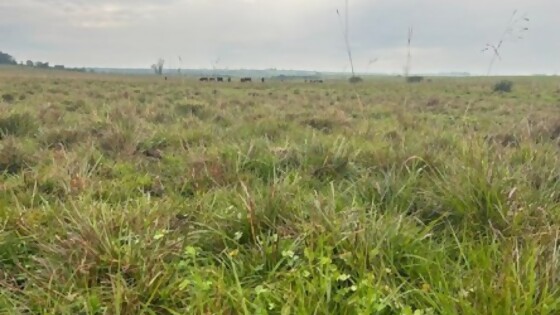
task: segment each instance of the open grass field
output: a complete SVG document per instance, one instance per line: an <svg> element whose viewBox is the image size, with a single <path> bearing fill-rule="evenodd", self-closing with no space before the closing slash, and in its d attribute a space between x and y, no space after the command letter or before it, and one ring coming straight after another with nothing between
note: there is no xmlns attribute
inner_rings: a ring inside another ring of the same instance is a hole
<svg viewBox="0 0 560 315"><path fill-rule="evenodd" d="M319 85L291 82L251 83L202 83L192 80L57 73L0 69L0 313L13 314L391 314L408 315L453 314L560 314L560 80L556 78L515 78L512 93L492 93L497 78L435 79L409 85L396 78L370 79L356 85L331 80Z"/></svg>

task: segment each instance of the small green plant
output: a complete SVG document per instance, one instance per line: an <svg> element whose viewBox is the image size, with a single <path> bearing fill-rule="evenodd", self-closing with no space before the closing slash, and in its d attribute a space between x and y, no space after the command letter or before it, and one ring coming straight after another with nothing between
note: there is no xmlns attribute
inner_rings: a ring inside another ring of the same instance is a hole
<svg viewBox="0 0 560 315"><path fill-rule="evenodd" d="M496 83L493 87L493 91L496 92L508 93L512 91L513 87L513 82L508 80L503 80L501 81Z"/></svg>

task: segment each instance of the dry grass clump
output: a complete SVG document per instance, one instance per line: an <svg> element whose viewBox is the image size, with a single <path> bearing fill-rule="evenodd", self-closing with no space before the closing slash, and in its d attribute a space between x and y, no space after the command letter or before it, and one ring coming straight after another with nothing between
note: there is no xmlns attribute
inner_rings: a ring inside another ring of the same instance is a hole
<svg viewBox="0 0 560 315"><path fill-rule="evenodd" d="M36 132L38 128L37 123L33 116L28 113L4 113L0 118L0 138L7 136L27 136L32 134Z"/></svg>
<svg viewBox="0 0 560 315"><path fill-rule="evenodd" d="M15 100L15 96L13 94L5 93L6 94L2 94L1 98L3 102L10 103L11 103Z"/></svg>
<svg viewBox="0 0 560 315"><path fill-rule="evenodd" d="M80 143L84 143L88 139L88 135L87 131L84 131L77 128L55 128L47 130L43 135L38 136L42 139L39 140L44 143L47 148L55 148L61 146L68 149L72 146Z"/></svg>
<svg viewBox="0 0 560 315"><path fill-rule="evenodd" d="M13 174L17 174L24 170L28 169L34 164L35 160L33 154L25 150L17 139L12 137L8 138L4 138L0 143L0 172L4 173Z"/></svg>
<svg viewBox="0 0 560 315"><path fill-rule="evenodd" d="M330 109L325 110L321 115L317 115L303 121L303 124L308 126L319 131L330 133L336 129L339 130L343 128L347 127L351 125L351 118L349 118L345 111L338 109Z"/></svg>

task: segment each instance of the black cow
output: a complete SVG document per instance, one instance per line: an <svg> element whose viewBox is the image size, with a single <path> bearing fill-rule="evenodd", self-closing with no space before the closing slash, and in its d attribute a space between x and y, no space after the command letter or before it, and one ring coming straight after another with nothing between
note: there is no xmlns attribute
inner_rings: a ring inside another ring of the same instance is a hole
<svg viewBox="0 0 560 315"><path fill-rule="evenodd" d="M261 82L264 83L265 82L265 78L263 78L265 77L261 78Z"/></svg>
<svg viewBox="0 0 560 315"><path fill-rule="evenodd" d="M223 82L224 81L223 77L217 77L217 82Z"/></svg>
<svg viewBox="0 0 560 315"><path fill-rule="evenodd" d="M207 77L203 77L198 80L201 82L208 81L208 78Z"/></svg>
<svg viewBox="0 0 560 315"><path fill-rule="evenodd" d="M213 78L209 78L209 81L215 81L217 79Z"/></svg>
<svg viewBox="0 0 560 315"><path fill-rule="evenodd" d="M242 82L252 82L252 78L248 77L244 77L239 80Z"/></svg>

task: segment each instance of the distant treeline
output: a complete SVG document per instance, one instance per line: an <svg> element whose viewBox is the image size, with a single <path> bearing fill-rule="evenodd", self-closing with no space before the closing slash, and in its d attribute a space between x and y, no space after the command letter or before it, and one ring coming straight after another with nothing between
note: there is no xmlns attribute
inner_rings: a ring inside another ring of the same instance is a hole
<svg viewBox="0 0 560 315"><path fill-rule="evenodd" d="M317 80L321 79L321 76L317 75L280 75L276 76L273 76L269 79L274 80L286 81L295 80L299 80L303 79L312 81L313 80Z"/></svg>
<svg viewBox="0 0 560 315"><path fill-rule="evenodd" d="M63 65L56 65L52 66L47 62L35 61L27 60L24 64L23 60L18 63L14 57L4 52L0 51L0 65L17 65L36 68L45 69L49 69L62 70L80 72L87 72L86 68L67 68Z"/></svg>
<svg viewBox="0 0 560 315"><path fill-rule="evenodd" d="M1 51L0 52L0 66L1 64L10 65L17 65L17 60L16 62L15 58L8 54Z"/></svg>

